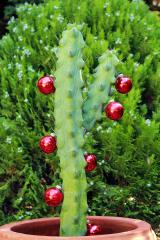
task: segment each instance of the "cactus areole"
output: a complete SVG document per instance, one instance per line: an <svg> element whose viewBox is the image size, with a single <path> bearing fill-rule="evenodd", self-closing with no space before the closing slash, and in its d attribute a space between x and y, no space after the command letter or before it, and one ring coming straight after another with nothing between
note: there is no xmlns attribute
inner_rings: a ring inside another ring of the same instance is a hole
<svg viewBox="0 0 160 240"><path fill-rule="evenodd" d="M63 181L63 200L60 217L60 236L83 236L87 234L87 218L86 218L88 206L87 205L87 189L86 172L93 171L96 167L96 155L84 155L84 132L92 129L96 121L100 119L104 113L102 105L108 102L111 84L115 83L116 66L119 62L114 52L112 51L106 50L99 59L99 63L95 71L94 78L94 82L89 86L87 98L83 100L82 93L83 81L81 71L84 65L84 62L82 58L82 50L85 46L85 44L81 32L73 25L68 25L67 30L62 33L62 38L60 41L59 46L56 52L57 58L56 71L52 73L55 77L54 88L55 86L55 102L54 106L55 124L56 143L57 147L57 153L60 159L61 177ZM94 156L94 163L85 158L87 156ZM55 194L53 191L52 198L56 199L55 190ZM47 148L45 145L40 148ZM95 226L94 229L101 229Z"/></svg>

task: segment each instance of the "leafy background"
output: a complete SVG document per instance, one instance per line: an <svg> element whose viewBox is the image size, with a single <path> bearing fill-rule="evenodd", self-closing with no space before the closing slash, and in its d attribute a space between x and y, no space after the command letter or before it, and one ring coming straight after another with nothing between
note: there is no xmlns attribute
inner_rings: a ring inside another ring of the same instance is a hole
<svg viewBox="0 0 160 240"><path fill-rule="evenodd" d="M61 184L59 164L59 160L56 154L46 155L39 150L38 143L40 137L54 131L54 96L44 96L37 91L36 86L37 79L43 75L54 72L56 60L55 51L62 33L68 23L75 22L83 26L82 30L86 45L83 54L86 65L83 70L85 85L83 89L84 95L87 94L88 85L92 82L92 76L93 70L97 64L98 57L105 51L107 47L116 49L118 56L123 63L119 67L118 71L128 75L133 79L134 85L133 89L127 96L120 95L112 88L112 98L121 102L125 108L125 114L121 122L113 122L106 119L105 114L102 120L97 123L92 131L85 135L86 151L96 153L98 161L97 169L92 173L87 174L88 188L88 215L110 215L131 217L143 219L156 226L160 221L160 142L160 112L159 107L160 85L160 22L158 16L151 12L143 1L137 0L130 2L126 0L114 0L110 1L98 0L93 1L89 0L70 0L52 1L48 0L40 5L24 3L17 8L18 18L10 17L8 28L8 33L0 41L0 125L0 141L1 145L0 164L0 223L3 224L10 221L48 216L59 214L60 207L55 209L47 207L44 203L43 198L45 187Z"/></svg>

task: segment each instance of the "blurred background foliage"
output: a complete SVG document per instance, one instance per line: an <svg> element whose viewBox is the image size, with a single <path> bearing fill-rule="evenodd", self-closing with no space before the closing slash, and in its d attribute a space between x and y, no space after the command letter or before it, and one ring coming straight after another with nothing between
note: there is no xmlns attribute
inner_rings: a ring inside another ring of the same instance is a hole
<svg viewBox="0 0 160 240"><path fill-rule="evenodd" d="M5 0L0 2L0 35L2 35L6 32L7 28L6 30L7 23L10 17L13 16L17 16L16 12L16 8L21 4L28 3L33 3L37 4L42 3L45 1L43 0ZM145 0L145 2L149 5L150 9L156 11L160 11L160 0Z"/></svg>
<svg viewBox="0 0 160 240"><path fill-rule="evenodd" d="M130 2L126 0L94 0L94 2L90 0L60 0L48 0L39 5L26 3L19 6L15 12L13 1L10 1L12 8L5 8L6 16L15 15L10 18L7 28L8 33L0 40L0 141L1 146L0 157L0 224L11 221L55 215L59 214L60 207L53 209L46 206L43 201L43 193L47 186L61 185L59 160L56 154L46 155L41 152L38 146L39 137L54 132L54 96L45 96L39 93L36 88L37 79L45 74L51 74L55 69L56 58L55 53L57 45L63 31L68 23L75 22L82 25L82 31L86 44L83 54L86 65L82 71L85 84L83 89L84 97L92 78L93 70L97 64L98 57L108 48L116 50L119 58L122 62L119 67L118 73L124 73L133 79L134 86L132 90L127 96L120 95L112 88L112 98L119 101L125 106L125 113L123 119L119 122L112 122L105 117L95 125L93 131L85 134L85 151L97 154L98 164L97 169L92 173L87 174L88 188L88 215L110 215L131 217L143 219L156 226L160 221L160 109L159 105L160 87L160 21L157 15L149 11L148 7L143 1L137 0ZM14 1L17 4L25 1Z"/></svg>

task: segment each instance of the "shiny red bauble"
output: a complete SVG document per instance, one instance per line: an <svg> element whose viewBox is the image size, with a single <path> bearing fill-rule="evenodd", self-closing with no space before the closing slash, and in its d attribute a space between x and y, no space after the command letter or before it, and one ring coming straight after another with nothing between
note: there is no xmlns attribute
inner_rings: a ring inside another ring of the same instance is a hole
<svg viewBox="0 0 160 240"><path fill-rule="evenodd" d="M118 92L123 93L121 94L125 94L129 92L132 88L132 80L126 76L120 75L119 75L116 80L115 85L116 88Z"/></svg>
<svg viewBox="0 0 160 240"><path fill-rule="evenodd" d="M64 197L62 192L59 188L53 187L54 188L50 188L45 191L45 196L44 196L46 204L49 206L51 206L55 207L61 204L63 200Z"/></svg>
<svg viewBox="0 0 160 240"><path fill-rule="evenodd" d="M56 149L57 147L56 142L56 138L50 135L46 136L45 136L40 139L39 144L40 147L42 151L48 154L53 153Z"/></svg>
<svg viewBox="0 0 160 240"><path fill-rule="evenodd" d="M54 81L55 81L53 77L49 76L44 76L40 78L37 83L37 86L40 92L46 95L50 94L51 93L55 92L55 90Z"/></svg>
<svg viewBox="0 0 160 240"><path fill-rule="evenodd" d="M90 233L90 229L92 226L92 225L89 221L87 224L87 231L86 235L89 235Z"/></svg>
<svg viewBox="0 0 160 240"><path fill-rule="evenodd" d="M87 163L86 168L85 166L85 171L88 172L93 171L96 167L97 166L96 161L96 156L93 154L85 154L84 156Z"/></svg>
<svg viewBox="0 0 160 240"><path fill-rule="evenodd" d="M102 234L102 229L100 225L94 225L90 223L87 223L87 235L92 236Z"/></svg>
<svg viewBox="0 0 160 240"><path fill-rule="evenodd" d="M124 109L122 105L118 102L113 102L115 101L111 102L105 107L105 109L106 115L109 119L117 121L118 120L120 120L123 115L124 111Z"/></svg>

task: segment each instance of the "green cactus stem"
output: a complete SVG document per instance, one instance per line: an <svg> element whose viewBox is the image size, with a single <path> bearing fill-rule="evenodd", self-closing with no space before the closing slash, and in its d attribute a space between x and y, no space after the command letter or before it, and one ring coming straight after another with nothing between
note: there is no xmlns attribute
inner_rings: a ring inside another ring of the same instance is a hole
<svg viewBox="0 0 160 240"><path fill-rule="evenodd" d="M113 51L111 51L107 50L99 59L99 64L97 68L95 69L94 80L93 84L90 85L87 99L84 103L83 108L84 128L89 131L94 125L97 119L98 121L102 116L102 105L108 101L111 83L113 83L115 79L115 72L116 74L115 68L119 61Z"/></svg>
<svg viewBox="0 0 160 240"><path fill-rule="evenodd" d="M55 83L56 87L55 98L55 124L57 139L58 154L60 159L61 175L63 182L64 199L61 211L60 220L60 236L82 236L86 234L86 223L87 201L86 191L87 187L86 177L84 168L86 164L82 149L84 144L83 133L83 128L82 107L83 101L81 91L81 89L83 82L81 75L81 69L83 65L83 61L81 51L84 46L84 41L80 32L74 26L70 25L67 30L63 32L59 47L57 53L58 60L57 63L57 69L55 73L56 80Z"/></svg>

